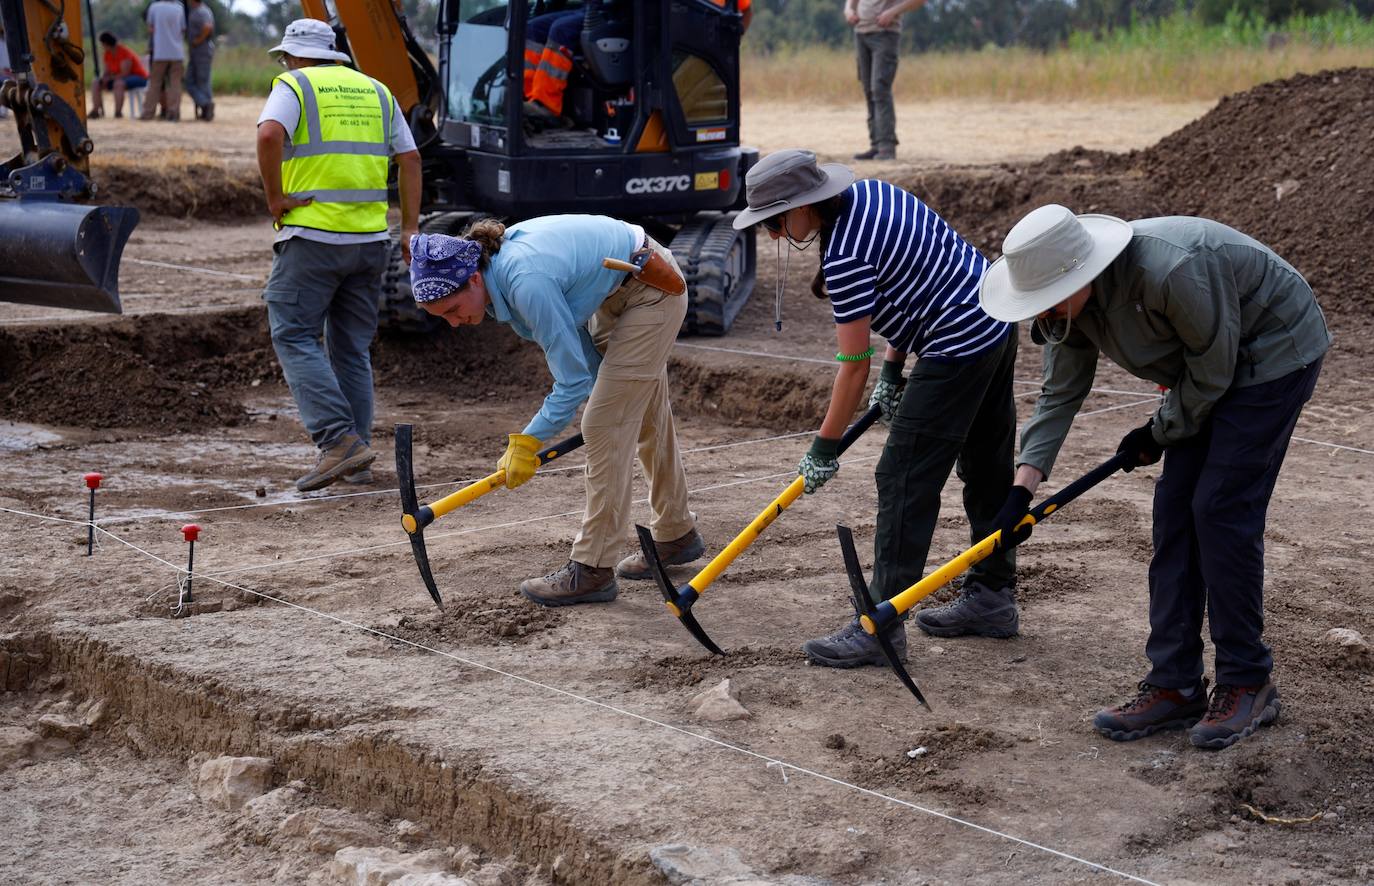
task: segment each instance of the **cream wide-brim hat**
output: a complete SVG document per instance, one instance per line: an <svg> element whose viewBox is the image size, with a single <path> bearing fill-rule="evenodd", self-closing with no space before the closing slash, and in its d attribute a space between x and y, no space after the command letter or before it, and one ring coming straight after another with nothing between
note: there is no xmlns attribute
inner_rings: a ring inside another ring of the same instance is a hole
<svg viewBox="0 0 1374 886"><path fill-rule="evenodd" d="M747 208L736 216L732 224L737 231L793 208L819 202L839 194L854 182L854 171L839 163L818 164L814 153L803 149L783 149L768 155L746 173L746 194Z"/></svg>
<svg viewBox="0 0 1374 886"><path fill-rule="evenodd" d="M277 45L268 49L269 56L277 60L284 53L299 58L323 61L351 62L349 55L335 50L335 35L331 26L320 20L307 18L292 21L285 28L282 41Z"/></svg>
<svg viewBox="0 0 1374 886"><path fill-rule="evenodd" d="M1020 220L1005 237L1002 256L989 269L980 283L979 300L983 311L999 321L1016 322L1034 317L1055 306L1095 279L1127 246L1133 235L1132 227L1120 218L1099 214L1076 215L1064 206L1052 204L1037 208Z"/></svg>

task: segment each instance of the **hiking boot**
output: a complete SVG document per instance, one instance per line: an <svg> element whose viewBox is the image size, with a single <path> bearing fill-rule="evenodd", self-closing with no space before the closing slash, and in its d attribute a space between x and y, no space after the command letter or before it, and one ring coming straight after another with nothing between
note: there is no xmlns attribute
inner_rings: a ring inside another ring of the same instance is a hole
<svg viewBox="0 0 1374 886"><path fill-rule="evenodd" d="M1208 749L1223 749L1247 737L1260 727L1276 722L1280 712L1280 700L1276 686L1270 681L1263 685L1246 687L1219 683L1213 691L1210 704L1203 719L1188 731L1193 746Z"/></svg>
<svg viewBox="0 0 1374 886"><path fill-rule="evenodd" d="M614 569L607 567L592 567L570 560L564 567L542 578L530 579L522 582L519 589L524 596L541 606L553 607L598 602L608 602L616 598L618 590Z"/></svg>
<svg viewBox="0 0 1374 886"><path fill-rule="evenodd" d="M1133 700L1119 706L1098 711L1093 720L1093 726L1098 732L1115 741L1128 741L1141 738L1162 730L1187 727L1197 722L1206 711L1206 694L1207 682L1205 677L1188 696L1183 690L1154 686L1142 680L1138 685L1138 694Z"/></svg>
<svg viewBox="0 0 1374 886"><path fill-rule="evenodd" d="M891 161L896 159L896 155L895 148L888 147L876 149L873 159L880 161Z"/></svg>
<svg viewBox="0 0 1374 886"><path fill-rule="evenodd" d="M808 660L815 665L839 668L850 668L867 665L887 666L887 661L877 639L865 632L858 619L854 618L844 627L830 635L806 641L802 648ZM907 657L905 626L899 621L886 629L885 636L891 643L899 661L905 662Z"/></svg>
<svg viewBox="0 0 1374 886"><path fill-rule="evenodd" d="M205 122L213 122L215 106L214 102L211 102L201 107L201 114L200 119Z"/></svg>
<svg viewBox="0 0 1374 886"><path fill-rule="evenodd" d="M857 153L853 155L853 160L870 160L875 158L878 153L878 149L872 147L865 151Z"/></svg>
<svg viewBox="0 0 1374 886"><path fill-rule="evenodd" d="M353 485L371 485L374 481L373 475L369 468L364 468L343 476L342 480L346 483Z"/></svg>
<svg viewBox="0 0 1374 886"><path fill-rule="evenodd" d="M915 617L919 627L928 634L939 637L954 637L969 634L1002 639L1017 636L1019 629L1019 616L1016 606L1014 589L1011 585L994 591L976 580L964 584L958 597L948 604L918 612Z"/></svg>
<svg viewBox="0 0 1374 886"><path fill-rule="evenodd" d="M666 542L655 541L655 547L660 560L664 566L684 565L700 558L705 552L704 541L697 530L693 528L689 532L674 540ZM653 580L654 576L653 570L643 552L639 550L619 562L615 569L615 574L620 578L628 580Z"/></svg>
<svg viewBox="0 0 1374 886"><path fill-rule="evenodd" d="M317 490L328 486L343 476L369 466L376 459L376 453L355 434L350 433L343 436L336 444L321 451L314 469L296 481L296 488L302 492Z"/></svg>

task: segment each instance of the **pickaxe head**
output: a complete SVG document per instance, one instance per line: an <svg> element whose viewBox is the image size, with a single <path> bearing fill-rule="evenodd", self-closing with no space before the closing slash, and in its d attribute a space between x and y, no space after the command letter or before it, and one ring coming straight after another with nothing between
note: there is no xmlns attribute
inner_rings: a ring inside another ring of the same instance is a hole
<svg viewBox="0 0 1374 886"><path fill-rule="evenodd" d="M442 610L444 605L431 571L423 535L424 529L435 519L431 510L419 505L414 480L412 445L412 425L400 424L395 427L395 449L396 467L403 513L402 524L408 534L413 554L428 591L438 607Z"/></svg>
<svg viewBox="0 0 1374 886"><path fill-rule="evenodd" d="M851 587L851 597L857 616L862 620L865 616L871 624L876 616L876 608L871 599L868 586L854 545L852 533L847 526L837 525L837 533ZM887 629L880 627L872 635L879 645L890 666L908 689L923 706L930 710L929 704L900 661L890 641L885 635Z"/></svg>
<svg viewBox="0 0 1374 886"><path fill-rule="evenodd" d="M646 560L665 600L667 607L687 629L699 643L715 655L725 654L709 637L690 611L699 594L689 583L680 588L675 588L659 556L650 530L642 525L636 525L637 535Z"/></svg>

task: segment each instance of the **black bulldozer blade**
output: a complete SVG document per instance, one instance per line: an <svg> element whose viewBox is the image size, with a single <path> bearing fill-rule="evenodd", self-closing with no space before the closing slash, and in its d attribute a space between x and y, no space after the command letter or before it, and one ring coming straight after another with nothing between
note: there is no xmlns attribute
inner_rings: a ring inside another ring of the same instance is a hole
<svg viewBox="0 0 1374 886"><path fill-rule="evenodd" d="M837 524L837 533L851 587L853 604L858 615L873 617L875 611L849 527ZM879 630L874 636L892 669L912 694L928 710L932 710L925 698L904 667L883 631Z"/></svg>
<svg viewBox="0 0 1374 886"><path fill-rule="evenodd" d="M92 206L37 200L0 199L0 301L111 313L122 313L118 290L118 274L122 251L139 218L138 210L130 207Z"/></svg>
<svg viewBox="0 0 1374 886"><path fill-rule="evenodd" d="M400 424L395 427L395 448L396 468L403 511L403 515L411 517L415 522L413 531L406 527L414 557L429 594L440 609L444 610L444 604L433 576L427 554L423 533L430 520L424 519L417 497L414 478L412 448L412 424Z"/></svg>
<svg viewBox="0 0 1374 886"><path fill-rule="evenodd" d="M716 655L724 655L724 651L713 642L691 613L691 605L696 599L696 591L687 585L687 593L681 594L675 589L669 576L657 553L656 547L650 529L641 525L636 525L636 530L642 549L664 599L678 619L701 645Z"/></svg>

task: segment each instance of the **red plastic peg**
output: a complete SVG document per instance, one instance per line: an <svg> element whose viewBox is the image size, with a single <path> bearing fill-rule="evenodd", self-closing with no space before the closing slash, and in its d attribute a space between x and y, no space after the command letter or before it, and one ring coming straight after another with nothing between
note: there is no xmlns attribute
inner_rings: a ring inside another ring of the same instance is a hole
<svg viewBox="0 0 1374 886"><path fill-rule="evenodd" d="M185 541L193 543L198 539L198 535L201 530L200 526L196 524L187 524L182 526L180 530L184 537Z"/></svg>
<svg viewBox="0 0 1374 886"><path fill-rule="evenodd" d="M94 490L98 489L103 478L102 474L98 472L91 472L84 474L85 485L90 489Z"/></svg>
<svg viewBox="0 0 1374 886"><path fill-rule="evenodd" d="M95 508L95 502L96 492L103 478L102 474L98 472L87 472L83 478L86 486L90 491L89 500L88 533L88 543L87 556L93 556Z"/></svg>

